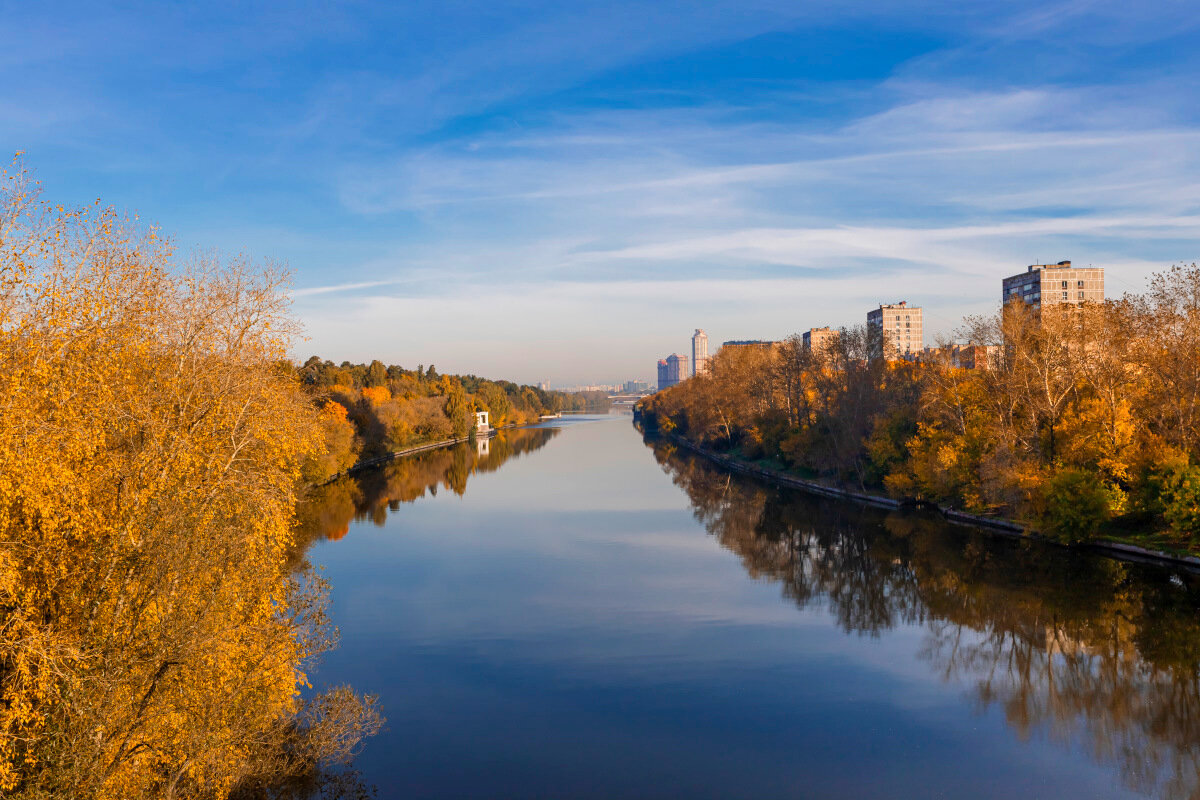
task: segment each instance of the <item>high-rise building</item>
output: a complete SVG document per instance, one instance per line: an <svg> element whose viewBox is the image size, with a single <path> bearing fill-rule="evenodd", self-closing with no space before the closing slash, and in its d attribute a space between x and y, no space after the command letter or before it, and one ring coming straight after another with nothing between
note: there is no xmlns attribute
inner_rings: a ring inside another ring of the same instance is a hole
<svg viewBox="0 0 1200 800"><path fill-rule="evenodd" d="M703 329L696 329L692 339L692 376L707 372L709 358L708 353L708 339L707 335Z"/></svg>
<svg viewBox="0 0 1200 800"><path fill-rule="evenodd" d="M666 357L667 371L667 376L669 385L676 385L689 377L688 372L688 356L681 354L673 354Z"/></svg>
<svg viewBox="0 0 1200 800"><path fill-rule="evenodd" d="M659 391L680 383L688 378L688 356L680 354L673 354L664 359L659 361L657 366L658 370L658 387Z"/></svg>
<svg viewBox="0 0 1200 800"><path fill-rule="evenodd" d="M803 347L807 350L811 350L819 353L824 351L831 347L837 340L839 335L838 331L827 327L822 327L818 328L812 328L802 334L802 341Z"/></svg>
<svg viewBox="0 0 1200 800"><path fill-rule="evenodd" d="M1018 299L1039 310L1044 306L1060 304L1077 304L1085 302L1104 302L1104 270L1100 267L1076 268L1069 260L1047 265L1036 264L1028 266L1025 272L1002 279L1002 300L1005 304Z"/></svg>
<svg viewBox="0 0 1200 800"><path fill-rule="evenodd" d="M900 301L895 304L881 304L878 309L871 310L867 315L868 328L880 332L873 347L877 351L872 354L876 357L883 356L890 359L915 357L923 350L923 317L921 308L908 306L907 301Z"/></svg>

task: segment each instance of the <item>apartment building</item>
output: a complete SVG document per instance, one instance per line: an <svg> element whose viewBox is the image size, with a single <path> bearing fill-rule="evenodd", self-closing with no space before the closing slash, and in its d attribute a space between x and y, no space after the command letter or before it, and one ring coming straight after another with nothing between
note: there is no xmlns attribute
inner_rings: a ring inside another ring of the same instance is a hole
<svg viewBox="0 0 1200 800"><path fill-rule="evenodd" d="M802 344L804 349L816 352L822 352L827 350L833 346L837 341L839 334L837 330L827 327L820 327L818 328L812 328L802 333Z"/></svg>
<svg viewBox="0 0 1200 800"><path fill-rule="evenodd" d="M669 385L675 385L685 380L689 377L688 368L688 356L681 354L672 354L666 358L667 370L667 376Z"/></svg>
<svg viewBox="0 0 1200 800"><path fill-rule="evenodd" d="M923 319L921 307L909 306L905 300L894 304L882 304L876 309L869 311L867 315L867 327L880 332L877 348L881 346L884 351L873 353L874 357L899 358L907 359L916 357L923 351Z"/></svg>
<svg viewBox="0 0 1200 800"><path fill-rule="evenodd" d="M1104 269L1100 267L1075 267L1070 260L1051 264L1036 264L1028 266L1027 271L1002 279L1002 300L1005 305L1018 299L1037 309L1047 306L1062 304L1079 304L1085 302L1103 302L1105 296L1104 283Z"/></svg>

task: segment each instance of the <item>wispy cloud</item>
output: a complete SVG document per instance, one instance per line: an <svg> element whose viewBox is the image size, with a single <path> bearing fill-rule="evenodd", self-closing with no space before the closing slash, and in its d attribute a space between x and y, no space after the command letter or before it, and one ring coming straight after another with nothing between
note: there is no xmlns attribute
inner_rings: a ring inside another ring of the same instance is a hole
<svg viewBox="0 0 1200 800"><path fill-rule="evenodd" d="M325 286L311 287L290 290L289 294L294 298L345 292L350 292L387 286L392 286L405 281L397 280L380 280L378 281L352 282Z"/></svg>
<svg viewBox="0 0 1200 800"><path fill-rule="evenodd" d="M420 246L405 253L405 268L442 258L447 276L460 273L522 288L521 296L499 295L495 302L562 334L603 322L586 308L620 306L684 329L701 324L722 335L784 335L812 324L855 324L875 301L904 297L927 306L933 332L950 333L963 315L995 307L1000 278L1036 261L1067 258L1109 266L1113 295L1140 286L1150 270L1183 257L1199 244L1200 129L1158 112L1142 114L1124 98L1110 104L1094 87L971 92L925 86L918 100L903 96L881 109L816 130L784 120L730 121L723 108L599 112L557 117L536 131L492 132L447 142L343 175L339 193L354 212L370 215L414 214L439 243L430 251ZM519 337L534 335L471 303L471 315ZM396 297L375 300L408 317L421 313ZM618 376L625 357L599 360ZM680 349L678 341L663 339L663 349ZM435 295L420 302L452 305Z"/></svg>

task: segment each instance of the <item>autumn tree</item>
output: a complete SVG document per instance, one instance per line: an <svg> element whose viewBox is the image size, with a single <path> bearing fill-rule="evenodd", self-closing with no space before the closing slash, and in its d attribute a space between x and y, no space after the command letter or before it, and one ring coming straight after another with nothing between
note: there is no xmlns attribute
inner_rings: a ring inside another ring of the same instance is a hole
<svg viewBox="0 0 1200 800"><path fill-rule="evenodd" d="M0 791L8 796L93 798L222 797L246 779L272 780L305 760L281 757L282 752L340 753L379 723L371 703L343 696L300 700L307 662L332 643L320 582L290 572L291 523L303 464L323 446L322 416L300 389L295 371L281 366L292 329L279 272L240 260L221 261L208 253L181 260L157 233L98 205L75 210L47 206L20 168L3 178L0 219ZM326 726L316 708L336 702L339 719L358 718L359 727Z"/></svg>
<svg viewBox="0 0 1200 800"><path fill-rule="evenodd" d="M356 438L354 426L349 422L347 409L339 403L328 399L322 407L319 416L321 430L322 446L304 462L303 477L309 484L320 484L352 467L358 458L359 444Z"/></svg>

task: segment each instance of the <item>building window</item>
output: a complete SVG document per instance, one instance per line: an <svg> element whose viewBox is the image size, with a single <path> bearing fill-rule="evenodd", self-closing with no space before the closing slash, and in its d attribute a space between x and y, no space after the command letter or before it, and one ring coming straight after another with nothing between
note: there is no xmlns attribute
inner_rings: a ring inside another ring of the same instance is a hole
<svg viewBox="0 0 1200 800"><path fill-rule="evenodd" d="M1079 280L1078 282L1077 280L1077 288L1081 289L1084 288L1084 282L1083 280Z"/></svg>
<svg viewBox="0 0 1200 800"><path fill-rule="evenodd" d="M1067 289L1068 287L1068 282L1064 280L1062 283L1061 288L1063 289Z"/></svg>
<svg viewBox="0 0 1200 800"><path fill-rule="evenodd" d="M1067 300L1068 298L1068 292L1063 290L1062 295L1062 300Z"/></svg>
<svg viewBox="0 0 1200 800"><path fill-rule="evenodd" d="M1083 300L1085 296L1085 294L1083 291L1079 291L1078 294L1078 298L1079 300Z"/></svg>

